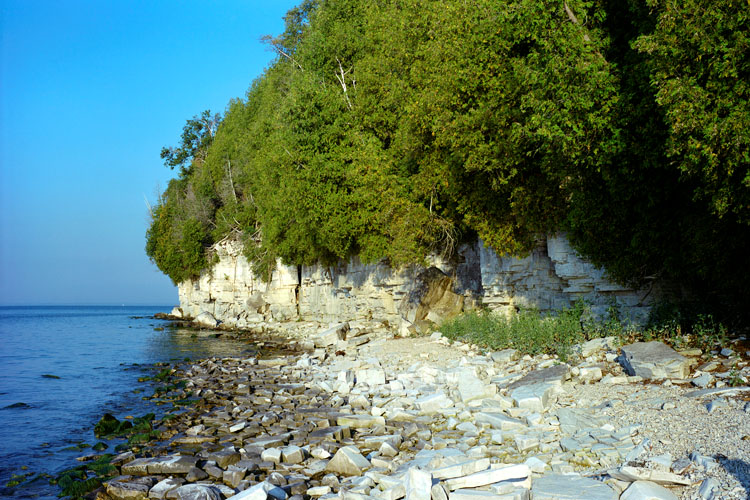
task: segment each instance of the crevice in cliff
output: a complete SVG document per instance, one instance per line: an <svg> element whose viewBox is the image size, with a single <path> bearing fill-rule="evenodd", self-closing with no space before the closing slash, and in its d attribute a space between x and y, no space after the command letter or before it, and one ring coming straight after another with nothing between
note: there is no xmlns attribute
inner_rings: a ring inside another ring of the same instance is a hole
<svg viewBox="0 0 750 500"><path fill-rule="evenodd" d="M295 287L295 300L296 312L298 319L300 316L300 298L302 286L302 266L297 264L297 283Z"/></svg>

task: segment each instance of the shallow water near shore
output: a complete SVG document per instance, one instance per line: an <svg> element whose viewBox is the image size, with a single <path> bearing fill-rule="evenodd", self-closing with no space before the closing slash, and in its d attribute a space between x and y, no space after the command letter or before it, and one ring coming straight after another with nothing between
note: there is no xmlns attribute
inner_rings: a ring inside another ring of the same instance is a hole
<svg viewBox="0 0 750 500"><path fill-rule="evenodd" d="M128 415L137 416L159 409L141 398L153 392L152 387L137 380L153 373L152 364L159 362L172 362L216 356L235 356L252 350L248 342L220 339L213 335L198 335L192 330L171 328L169 322L152 319L155 313L169 311L168 307L41 307L0 307L0 488L5 486L14 473L55 473L76 465L75 457L94 452L89 448L72 450L67 448L81 443L96 444L92 427L106 411L121 419ZM21 497L54 498L60 490L41 479L26 486L3 491L3 495L11 494Z"/></svg>

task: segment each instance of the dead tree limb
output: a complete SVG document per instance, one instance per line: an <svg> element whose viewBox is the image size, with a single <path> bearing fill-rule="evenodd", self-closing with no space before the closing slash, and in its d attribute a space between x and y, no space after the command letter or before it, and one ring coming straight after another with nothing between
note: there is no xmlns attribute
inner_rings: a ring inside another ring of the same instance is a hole
<svg viewBox="0 0 750 500"><path fill-rule="evenodd" d="M339 66L339 73L334 74L341 85L343 90L345 100L349 109L352 110L352 104L350 100L348 95L348 91L346 81L346 74L350 72L351 68L345 72L343 69L341 62L337 57L336 59Z"/></svg>
<svg viewBox="0 0 750 500"><path fill-rule="evenodd" d="M228 158L227 163L227 167L228 175L230 183L230 188L233 195L234 201L237 202L237 197L233 182L231 166L231 162Z"/></svg>

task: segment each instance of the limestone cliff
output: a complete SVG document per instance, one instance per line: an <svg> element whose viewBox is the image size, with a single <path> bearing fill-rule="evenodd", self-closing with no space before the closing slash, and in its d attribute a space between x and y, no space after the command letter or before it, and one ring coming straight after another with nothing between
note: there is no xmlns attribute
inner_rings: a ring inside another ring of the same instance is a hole
<svg viewBox="0 0 750 500"><path fill-rule="evenodd" d="M438 322L462 309L482 305L501 313L531 306L546 311L569 307L580 298L588 300L595 315L604 315L608 307L616 301L623 315L635 323L644 323L657 294L649 290L631 290L608 281L604 272L584 260L572 249L565 236L558 235L545 238L526 258L501 257L480 242L461 246L454 261L433 257L428 268L413 266L397 270L383 263L364 264L356 257L332 267L315 266L287 266L278 264L268 283L255 276L238 243L225 240L214 246L219 261L198 279L179 284L180 306L185 316L193 318L206 311L228 327L248 328L268 321L298 319L326 321L372 318L384 320L395 326L405 319L412 323Z"/></svg>

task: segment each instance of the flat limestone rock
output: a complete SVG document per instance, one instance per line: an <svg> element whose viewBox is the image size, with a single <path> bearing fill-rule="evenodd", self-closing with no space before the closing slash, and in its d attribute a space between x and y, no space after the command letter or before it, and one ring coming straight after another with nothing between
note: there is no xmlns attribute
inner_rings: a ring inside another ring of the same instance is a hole
<svg viewBox="0 0 750 500"><path fill-rule="evenodd" d="M127 482L113 481L108 483L106 489L109 496L116 500L144 500L148 498L149 488L147 485L143 484Z"/></svg>
<svg viewBox="0 0 750 500"><path fill-rule="evenodd" d="M431 500L448 500L448 496L446 491L443 485L439 481L435 481L431 489Z"/></svg>
<svg viewBox="0 0 750 500"><path fill-rule="evenodd" d="M684 477L670 472L648 469L640 467L625 466L607 472L612 478L628 481L649 481L663 485L681 485L686 486L691 485L691 481Z"/></svg>
<svg viewBox="0 0 750 500"><path fill-rule="evenodd" d="M385 371L381 369L373 368L369 368L367 369L361 369L356 371L356 377L357 383L364 383L371 387L375 386L379 386L385 384Z"/></svg>
<svg viewBox="0 0 750 500"><path fill-rule="evenodd" d="M629 486L620 496L620 500L678 500L678 497L670 491L662 486L648 481L636 481Z"/></svg>
<svg viewBox="0 0 750 500"><path fill-rule="evenodd" d="M200 444L209 443L218 441L218 436L186 436L184 437L178 438L173 441L174 443L179 444L193 445Z"/></svg>
<svg viewBox="0 0 750 500"><path fill-rule="evenodd" d="M305 454L303 449L298 446L291 445L286 447L281 450L282 454L282 462L290 464L295 464L303 462L305 459Z"/></svg>
<svg viewBox="0 0 750 500"><path fill-rule="evenodd" d="M606 419L598 416L588 410L580 408L560 408L556 411L561 429L564 434L572 435L581 430L589 428L598 428L607 423Z"/></svg>
<svg viewBox="0 0 750 500"><path fill-rule="evenodd" d="M550 474L534 479L531 491L533 500L618 500L618 495L611 487L604 483L592 479L574 475Z"/></svg>
<svg viewBox="0 0 750 500"><path fill-rule="evenodd" d="M464 403L479 399L483 399L493 397L497 392L497 387L493 384L487 384L475 376L468 375L470 376L462 376L458 382L458 388L461 399Z"/></svg>
<svg viewBox="0 0 750 500"><path fill-rule="evenodd" d="M415 400L415 404L423 414L428 414L434 413L439 410L453 406L453 401L440 391L439 393L427 395Z"/></svg>
<svg viewBox="0 0 750 500"><path fill-rule="evenodd" d="M684 395L687 397L701 397L709 395L730 394L740 392L750 391L750 387L724 387L722 388L702 389L689 392Z"/></svg>
<svg viewBox="0 0 750 500"><path fill-rule="evenodd" d="M150 458L138 458L133 460L126 464L122 465L121 470L123 475L128 475L143 476L148 475L148 465L156 459Z"/></svg>
<svg viewBox="0 0 750 500"><path fill-rule="evenodd" d="M327 471L349 476L360 476L364 470L370 468L371 464L359 451L355 446L346 446L339 449L326 467Z"/></svg>
<svg viewBox="0 0 750 500"><path fill-rule="evenodd" d="M486 457L481 459L462 461L462 462L434 469L432 472L433 477L440 479L450 479L468 475L488 469L490 466L490 459Z"/></svg>
<svg viewBox="0 0 750 500"><path fill-rule="evenodd" d="M512 430L523 429L527 427L523 421L510 417L502 413L484 412L480 412L475 415L475 423L485 423L490 425L493 429L508 430Z"/></svg>
<svg viewBox="0 0 750 500"><path fill-rule="evenodd" d="M272 499L281 499L286 498L287 495L283 489L270 483L267 481L263 481L241 492L229 497L228 500L265 500L269 498Z"/></svg>
<svg viewBox="0 0 750 500"><path fill-rule="evenodd" d="M185 480L180 478L168 478L159 482L151 488L148 494L148 497L154 499L161 499L165 498L168 492L184 484Z"/></svg>
<svg viewBox="0 0 750 500"><path fill-rule="evenodd" d="M650 342L639 342L622 347L622 365L630 376L639 376L647 380L672 378L684 379L690 374L690 361L665 344L657 341Z"/></svg>
<svg viewBox="0 0 750 500"><path fill-rule="evenodd" d="M493 491L489 491L466 489L461 489L450 492L449 500L503 500L516 498L516 496L505 494L499 495ZM528 498L528 491L527 493L525 498Z"/></svg>
<svg viewBox="0 0 750 500"><path fill-rule="evenodd" d="M233 488L236 488L244 478L246 474L246 469L237 467L232 465L233 466L228 466L227 470L223 471L222 478L223 482Z"/></svg>
<svg viewBox="0 0 750 500"><path fill-rule="evenodd" d="M428 472L421 470L416 467L411 467L406 475L405 492L405 496L406 500L431 500L432 480L432 475Z"/></svg>
<svg viewBox="0 0 750 500"><path fill-rule="evenodd" d="M311 497L319 497L331 493L331 487L326 485L327 486L322 486L312 487L307 489L306 494Z"/></svg>
<svg viewBox="0 0 750 500"><path fill-rule="evenodd" d="M550 397L553 393L554 387L552 383L536 383L538 384L525 385L515 388L510 395L517 407L522 408L526 408L532 411L542 412L548 407Z"/></svg>
<svg viewBox="0 0 750 500"><path fill-rule="evenodd" d="M318 429L311 432L308 437L313 440L330 439L335 441L339 441L343 438L348 438L350 435L350 427L340 426L336 425L338 426L334 426Z"/></svg>
<svg viewBox="0 0 750 500"><path fill-rule="evenodd" d="M354 429L363 428L369 428L377 426L385 426L385 420L382 416L362 415L358 414L356 415L344 415L337 418L337 426L356 428Z"/></svg>
<svg viewBox="0 0 750 500"><path fill-rule="evenodd" d="M220 468L224 469L228 466L237 463L241 458L240 453L235 450L230 448L210 453L205 456L205 459L215 461Z"/></svg>
<svg viewBox="0 0 750 500"><path fill-rule="evenodd" d="M291 437L290 433L280 434L280 435L251 439L244 442L244 448L261 448L263 449L271 447L279 447L284 445L288 442Z"/></svg>
<svg viewBox="0 0 750 500"><path fill-rule="evenodd" d="M187 474L192 468L197 466L198 459L192 456L188 456L172 455L173 456L161 457L153 460L147 465L149 474L163 474L167 475L172 474Z"/></svg>
<svg viewBox="0 0 750 500"><path fill-rule="evenodd" d="M490 356L493 362L500 364L506 364L519 359L520 356L517 350L508 348L500 351L492 352Z"/></svg>
<svg viewBox="0 0 750 500"><path fill-rule="evenodd" d="M561 364L546 368L532 371L520 379L508 385L508 389L511 391L519 387L541 383L550 382L550 383L561 382L568 378L570 371L570 367L566 364Z"/></svg>
<svg viewBox="0 0 750 500"><path fill-rule="evenodd" d="M316 347L327 347L336 345L338 341L346 339L346 336L349 329L349 323L345 322L334 326L316 335L311 339Z"/></svg>
<svg viewBox="0 0 750 500"><path fill-rule="evenodd" d="M362 441L363 445L368 449L374 450L378 449L385 443L397 448L401 444L403 440L403 436L400 434L383 434L385 435L366 436Z"/></svg>
<svg viewBox="0 0 750 500"><path fill-rule="evenodd" d="M172 490L167 494L167 498L173 498L177 500L221 500L222 496L220 490L213 486L198 484L187 484Z"/></svg>
<svg viewBox="0 0 750 500"><path fill-rule="evenodd" d="M531 472L528 466L524 464L517 464L495 469L486 470L465 476L452 479L445 481L446 488L452 491L458 489L479 487L511 479L523 479L529 476Z"/></svg>

